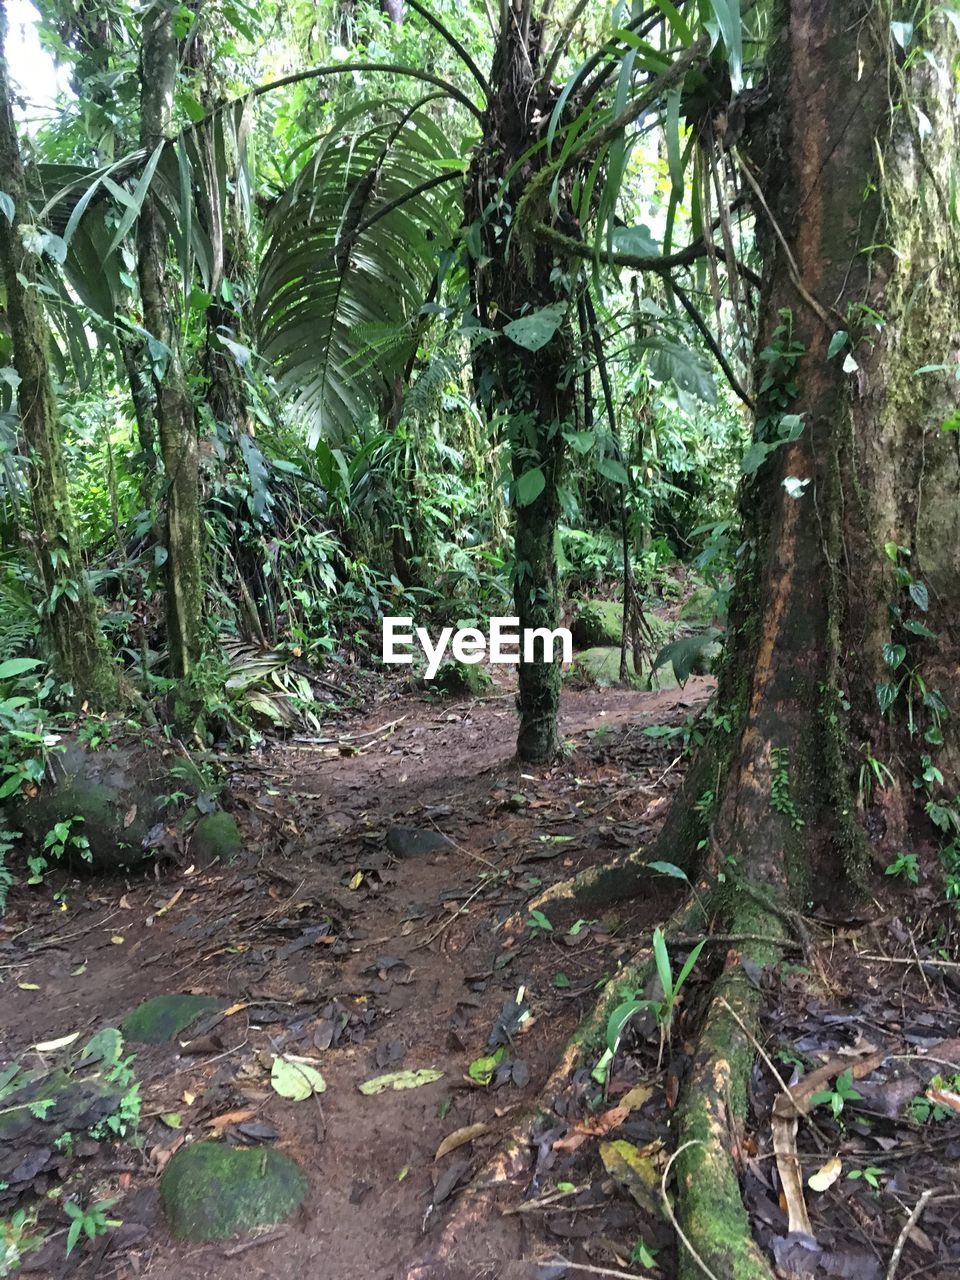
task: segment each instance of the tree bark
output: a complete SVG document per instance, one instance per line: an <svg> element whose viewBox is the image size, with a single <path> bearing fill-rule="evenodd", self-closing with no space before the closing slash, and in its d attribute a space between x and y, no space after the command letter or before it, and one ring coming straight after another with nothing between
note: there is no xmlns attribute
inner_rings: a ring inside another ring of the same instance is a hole
<svg viewBox="0 0 960 1280"><path fill-rule="evenodd" d="M13 204L12 217L0 209L0 258L6 290L7 317L13 342L14 364L20 379L17 396L24 454L27 462L33 521L32 542L44 595L42 619L53 665L60 679L73 685L75 700L104 710L117 704L118 679L102 639L95 602L90 590L72 518L58 426L57 409L48 361L47 330L39 300L36 257L22 245L21 227L31 221L14 119L5 52L7 25L5 4L0 0L0 168L2 188Z"/></svg>
<svg viewBox="0 0 960 1280"><path fill-rule="evenodd" d="M140 214L137 230L137 263L145 329L167 347L165 359L152 367L156 398L155 415L166 484L166 605L167 639L171 668L178 677L189 674L200 653L203 597L201 519L199 495L199 448L194 408L183 372L179 330L170 302L173 292L167 270L167 237L161 214L149 195ZM172 22L172 10L162 0L145 11L141 63L141 144L149 154L169 135L177 66L177 48Z"/></svg>
<svg viewBox="0 0 960 1280"><path fill-rule="evenodd" d="M754 198L759 240L766 264L758 357L756 441L772 445L787 413L802 416L801 434L775 448L743 491L743 553L731 611L731 647L721 679L720 704L734 730L713 741L712 793L699 792L705 772L694 768L677 804L700 803L709 850L704 885L722 869L743 891L721 901L723 928L775 937L789 927L791 905L815 892L824 898L863 877L873 858L883 864L923 818L915 801L957 794L956 747L949 721L930 690L950 706L956 697L960 596L957 573L960 471L955 438L940 427L956 407L955 367L960 363L960 260L946 195L960 140L960 107L952 84L958 43L944 19L916 28L934 63L917 56L904 71L888 12L848 0L780 0L774 9L769 67L774 110L743 161ZM753 1049L743 1027L757 1028L760 997L743 978L741 955L769 964L776 952L760 945L730 955L703 1030L678 1124L680 1217L701 1259L717 1279L770 1276L770 1266L753 1243L739 1195L739 1156ZM890 769L893 781L864 796L857 780L867 750ZM913 788L928 755L946 775L944 788ZM702 1275L695 1260L681 1249L681 1276ZM933 128L923 140L916 125L918 107ZM914 371L928 363L949 366L925 379ZM885 712L885 686L900 686Z"/></svg>
<svg viewBox="0 0 960 1280"><path fill-rule="evenodd" d="M493 413L506 417L514 488L514 598L521 629L556 629L559 618L559 588L555 549L559 515L558 489L564 462L564 429L570 430L575 418L574 344L570 322L565 321L546 345L535 351L524 350L501 332L508 322L550 305L572 301L553 276L555 260L550 252L525 250L510 233L510 220L537 166L543 163L543 149L523 168L514 163L537 142L544 118L538 74L542 51L540 25L530 20L530 3L518 3L501 32L493 64L483 143L476 153L467 182L467 217L478 227L484 261L474 269L474 288L480 321L500 335L479 348L474 361L478 391ZM518 759L532 763L548 763L559 754L557 718L561 680L561 665L540 660L519 664ZM533 501L524 502L518 483L527 472L540 469L545 484ZM504 191L502 183L514 171Z"/></svg>

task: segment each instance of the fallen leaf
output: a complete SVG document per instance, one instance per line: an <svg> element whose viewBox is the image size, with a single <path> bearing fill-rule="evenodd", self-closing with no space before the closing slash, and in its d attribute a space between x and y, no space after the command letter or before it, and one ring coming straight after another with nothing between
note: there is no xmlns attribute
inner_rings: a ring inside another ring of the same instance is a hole
<svg viewBox="0 0 960 1280"><path fill-rule="evenodd" d="M182 1095L182 1101L189 1106L194 1103L196 1096L192 1091L185 1091Z"/></svg>
<svg viewBox="0 0 960 1280"><path fill-rule="evenodd" d="M115 934L112 935L110 940L112 944L117 945L122 945L126 939L121 935Z"/></svg>
<svg viewBox="0 0 960 1280"><path fill-rule="evenodd" d="M241 1011L249 1007L249 1002L242 1002L231 1005L224 1011L223 1016L227 1017L232 1016Z"/></svg>
<svg viewBox="0 0 960 1280"><path fill-rule="evenodd" d="M174 1129L180 1129L182 1126L182 1117L180 1112L167 1112L161 1114L159 1118L168 1127Z"/></svg>
<svg viewBox="0 0 960 1280"><path fill-rule="evenodd" d="M653 1086L647 1085L640 1085L631 1089L621 1097L619 1105L626 1108L630 1111L639 1110L647 1102L654 1092Z"/></svg>
<svg viewBox="0 0 960 1280"><path fill-rule="evenodd" d="M126 812L123 819L123 829L128 829L136 819L137 813L137 805L134 803Z"/></svg>
<svg viewBox="0 0 960 1280"><path fill-rule="evenodd" d="M227 1127L244 1122L253 1118L257 1112L251 1109L236 1109L221 1114L206 1121L204 1126L213 1130L216 1136L220 1136Z"/></svg>
<svg viewBox="0 0 960 1280"><path fill-rule="evenodd" d="M325 1081L317 1069L302 1060L294 1060L289 1056L280 1055L275 1058L271 1071L271 1083L274 1090L282 1097L297 1101L303 1101L315 1093L323 1093L326 1089Z"/></svg>
<svg viewBox="0 0 960 1280"><path fill-rule="evenodd" d="M437 1081L443 1077L445 1072L433 1069L422 1069L418 1070L394 1072L373 1078L358 1086L360 1093L369 1096L377 1095L389 1089L398 1090L416 1088Z"/></svg>
<svg viewBox="0 0 960 1280"><path fill-rule="evenodd" d="M441 1143L436 1152L435 1161L439 1159L476 1138L484 1135L490 1131L490 1125L481 1122L457 1129L446 1137Z"/></svg>
<svg viewBox="0 0 960 1280"><path fill-rule="evenodd" d="M575 1125L572 1131L553 1143L553 1149L562 1152L571 1152L576 1150L590 1138L603 1137L624 1123L629 1116L631 1110L624 1102L602 1114L585 1122Z"/></svg>
<svg viewBox="0 0 960 1280"><path fill-rule="evenodd" d="M35 983L21 982L17 984L21 990L30 991L36 991L41 990L40 985Z"/></svg>
<svg viewBox="0 0 960 1280"><path fill-rule="evenodd" d="M349 883L349 890L357 890L363 882L364 876L362 870L356 872Z"/></svg>
<svg viewBox="0 0 960 1280"><path fill-rule="evenodd" d="M468 1073L470 1079L480 1085L485 1086L489 1084L496 1068L504 1056L506 1048L502 1047L492 1054L479 1057L470 1063Z"/></svg>
<svg viewBox="0 0 960 1280"><path fill-rule="evenodd" d="M663 1148L661 1142L651 1143L640 1150L625 1139L600 1143L600 1156L606 1170L616 1181L622 1184L637 1204L647 1212L659 1214L661 1210L660 1203L660 1188L661 1174L658 1162L655 1158Z"/></svg>
<svg viewBox="0 0 960 1280"><path fill-rule="evenodd" d="M835 1156L822 1165L817 1171L809 1176L806 1183L814 1192L823 1192L830 1188L838 1179L842 1171L842 1162L839 1156Z"/></svg>
<svg viewBox="0 0 960 1280"><path fill-rule="evenodd" d="M74 1042L79 1036L79 1030L60 1038L48 1041L37 1043L33 1048L38 1052L52 1052L66 1047Z"/></svg>

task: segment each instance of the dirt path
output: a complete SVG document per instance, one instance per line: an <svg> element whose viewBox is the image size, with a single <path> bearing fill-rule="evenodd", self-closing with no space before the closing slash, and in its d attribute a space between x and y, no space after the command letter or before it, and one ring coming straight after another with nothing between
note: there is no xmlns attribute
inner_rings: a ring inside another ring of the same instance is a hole
<svg viewBox="0 0 960 1280"><path fill-rule="evenodd" d="M158 880L70 885L63 912L49 896L19 889L0 928L0 1065L45 1040L115 1024L143 999L159 993L190 992L221 996L231 1007L186 1053L179 1044L136 1048L142 1096L141 1148L89 1143L61 1167L74 1200L121 1196L113 1212L124 1222L111 1235L64 1258L62 1211L48 1203L40 1218L60 1233L22 1265L24 1274L197 1280L201 1277L308 1276L321 1280L389 1280L539 1087L599 982L671 906L672 883L622 913L573 929L566 919L514 950L503 950L495 926L542 885L640 846L654 831L679 780L676 748L641 733L650 723L679 723L705 700L712 682L694 678L683 692L565 692L561 728L572 750L560 767L522 773L511 763L515 718L510 694L475 703L426 702L411 695L384 700L348 729L361 754L333 755L325 743L292 744L236 769L230 785L249 853L238 866L172 870ZM298 1217L274 1231L227 1245L177 1245L159 1214L157 1175L184 1140L223 1132L229 1141L270 1141L303 1163L311 1191ZM523 986L531 1011L528 1029L507 1046L508 1078L481 1088L466 1075L470 1062L485 1053L499 1013ZM328 1088L322 1097L292 1104L270 1089L269 1065L278 1050L318 1058ZM506 1217L496 1235L490 1275L536 1251L539 1227L525 1230L520 1216ZM443 1071L441 1080L417 1089L363 1097L356 1086L385 1071L423 1068ZM453 843L437 851L393 857L390 827L442 832ZM433 1157L445 1135L481 1123L487 1132L437 1162ZM628 1240L638 1211L624 1204L620 1224Z"/></svg>

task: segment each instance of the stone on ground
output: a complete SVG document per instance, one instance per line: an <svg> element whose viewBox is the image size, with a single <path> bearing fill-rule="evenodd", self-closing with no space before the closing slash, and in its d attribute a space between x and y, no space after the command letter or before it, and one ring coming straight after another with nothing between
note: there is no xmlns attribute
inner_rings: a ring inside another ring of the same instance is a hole
<svg viewBox="0 0 960 1280"><path fill-rule="evenodd" d="M172 1233L179 1238L197 1241L221 1240L256 1227L275 1225L291 1215L303 1201L308 1191L308 1182L299 1165L287 1155L269 1148L233 1148L218 1142L199 1142L181 1148L168 1163L160 1181L161 1200Z"/></svg>
<svg viewBox="0 0 960 1280"><path fill-rule="evenodd" d="M191 853L195 861L202 866L208 866L218 860L224 864L234 861L243 850L243 842L235 817L223 810L217 810L201 817L194 828L191 841Z"/></svg>

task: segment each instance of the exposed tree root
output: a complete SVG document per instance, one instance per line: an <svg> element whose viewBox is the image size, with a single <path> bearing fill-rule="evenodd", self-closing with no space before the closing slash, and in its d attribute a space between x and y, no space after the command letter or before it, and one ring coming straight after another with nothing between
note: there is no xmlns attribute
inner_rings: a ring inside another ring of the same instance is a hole
<svg viewBox="0 0 960 1280"><path fill-rule="evenodd" d="M687 1280L707 1274L715 1280L773 1280L773 1271L754 1240L741 1196L742 1134L762 998L742 967L744 957L762 966L776 959L782 947L791 944L788 915L765 901L763 895L737 892L725 902L722 922L736 938L750 939L730 950L722 972L714 986L691 1070L677 1114L677 1193L675 1209L669 1209L678 1229L680 1277ZM480 1171L424 1255L402 1272L404 1280L454 1280L477 1275L481 1259L467 1255L489 1221L499 1219L498 1201L529 1178L533 1164L532 1135L557 1122L553 1106L576 1070L593 1064L604 1048L607 1019L617 1004L656 981L651 954L642 950L608 983L598 1001L569 1041L541 1092L539 1104L517 1124ZM703 897L690 898L664 926L668 939L702 934L706 923Z"/></svg>
<svg viewBox="0 0 960 1280"><path fill-rule="evenodd" d="M742 1163L742 1129L747 1109L748 1085L754 1056L750 1038L759 1028L761 997L744 972L740 953L730 952L723 974L716 982L678 1114L678 1216L683 1235L697 1253L695 1258L689 1247L681 1249L680 1278L698 1277L705 1272L721 1280L772 1280L773 1272L753 1239L749 1220L741 1199L739 1167ZM783 927L777 914L738 910L733 913L733 930L754 930L773 939L779 936ZM753 943L746 952L755 963L767 963L776 956L776 947Z"/></svg>

